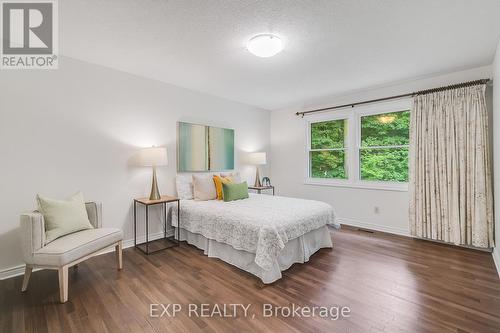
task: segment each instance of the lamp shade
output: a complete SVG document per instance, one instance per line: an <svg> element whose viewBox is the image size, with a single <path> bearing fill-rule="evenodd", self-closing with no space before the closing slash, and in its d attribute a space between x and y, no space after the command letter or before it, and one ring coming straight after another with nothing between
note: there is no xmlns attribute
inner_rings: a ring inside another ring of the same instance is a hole
<svg viewBox="0 0 500 333"><path fill-rule="evenodd" d="M248 160L250 164L257 165L264 165L267 163L266 158L266 153L264 152L256 152L254 153L250 153L248 156Z"/></svg>
<svg viewBox="0 0 500 333"><path fill-rule="evenodd" d="M149 148L145 148L139 151L139 165L144 166L164 166L168 164L167 151L166 147L153 147Z"/></svg>

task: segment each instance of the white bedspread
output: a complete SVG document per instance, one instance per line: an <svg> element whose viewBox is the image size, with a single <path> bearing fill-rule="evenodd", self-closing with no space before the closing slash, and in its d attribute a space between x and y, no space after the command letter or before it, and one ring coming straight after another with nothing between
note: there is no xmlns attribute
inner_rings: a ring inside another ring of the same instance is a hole
<svg viewBox="0 0 500 333"><path fill-rule="evenodd" d="M339 228L339 224L335 222L335 217L333 209L330 205L317 201L266 195L251 194L248 199L226 202L215 200L204 201L186 200L181 200L180 219L182 228L194 233L200 234L207 238L230 245L235 249L255 253L255 263L265 270L270 269L274 261L289 240L294 239L325 225L329 225ZM172 209L172 224L177 227L177 209Z"/></svg>

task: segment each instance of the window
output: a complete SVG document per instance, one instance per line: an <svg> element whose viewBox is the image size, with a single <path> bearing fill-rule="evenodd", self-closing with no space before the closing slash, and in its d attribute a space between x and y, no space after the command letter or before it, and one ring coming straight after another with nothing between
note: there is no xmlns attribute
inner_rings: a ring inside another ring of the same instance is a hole
<svg viewBox="0 0 500 333"><path fill-rule="evenodd" d="M409 134L409 111L397 112L366 116L361 117L361 144L359 148L360 170L360 176L361 180L382 181L408 182L408 156Z"/></svg>
<svg viewBox="0 0 500 333"><path fill-rule="evenodd" d="M310 171L310 176L314 178L326 178L347 179L347 171L345 137L347 133L347 120L343 119L315 123L311 124L311 138L310 161L311 168Z"/></svg>
<svg viewBox="0 0 500 333"><path fill-rule="evenodd" d="M307 183L340 186L361 187L406 190L408 179L408 165L410 101L398 101L347 110L326 115L311 116L308 126L308 167Z"/></svg>

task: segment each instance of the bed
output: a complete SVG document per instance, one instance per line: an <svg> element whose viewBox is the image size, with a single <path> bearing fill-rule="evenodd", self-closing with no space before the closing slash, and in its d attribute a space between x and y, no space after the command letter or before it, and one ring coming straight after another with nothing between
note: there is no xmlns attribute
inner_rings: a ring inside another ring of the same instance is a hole
<svg viewBox="0 0 500 333"><path fill-rule="evenodd" d="M338 229L340 225L336 223L333 209L330 205L317 201L267 195L251 194L248 199L226 202L218 200L199 201L195 200L181 200L180 209L180 238L204 251L206 256L218 258L258 277L265 283L271 283L283 277L281 273L293 264L307 262L311 256L321 248L332 248L332 243L328 226ZM177 228L177 210L172 210L172 224Z"/></svg>

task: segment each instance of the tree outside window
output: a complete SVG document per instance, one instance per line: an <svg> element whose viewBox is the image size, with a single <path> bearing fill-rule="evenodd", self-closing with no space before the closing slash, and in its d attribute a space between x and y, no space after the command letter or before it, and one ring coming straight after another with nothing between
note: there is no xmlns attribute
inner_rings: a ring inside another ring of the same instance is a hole
<svg viewBox="0 0 500 333"><path fill-rule="evenodd" d="M395 182L408 182L408 156L410 111L406 110L397 112L370 114L370 115L310 123L309 174L311 178L348 180L354 177L362 181ZM358 122L357 126L351 126L351 129L356 128L358 140L358 145L349 141L349 120ZM357 161L350 161L348 155L357 151ZM350 174L349 169L355 173Z"/></svg>
<svg viewBox="0 0 500 333"><path fill-rule="evenodd" d="M314 178L324 178L347 179L347 155L345 146L347 131L347 120L343 119L313 123L311 125L311 139L310 160L311 164L310 175Z"/></svg>

